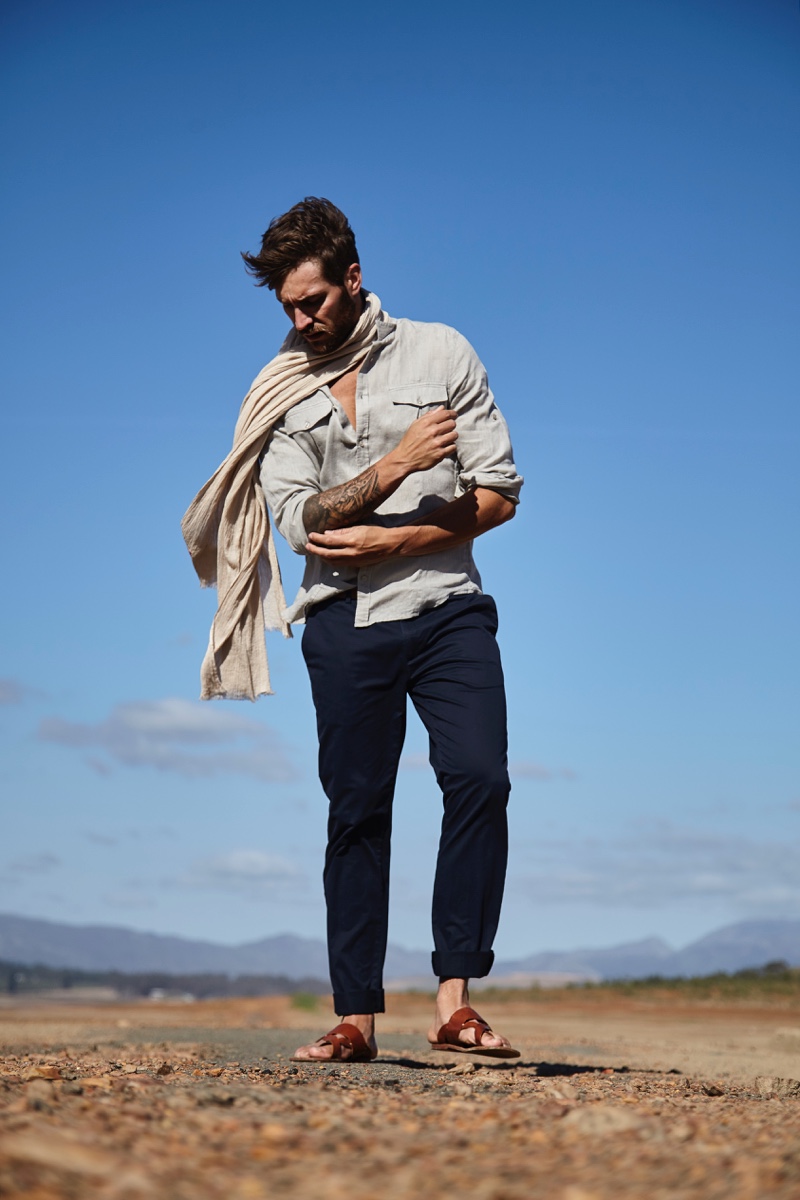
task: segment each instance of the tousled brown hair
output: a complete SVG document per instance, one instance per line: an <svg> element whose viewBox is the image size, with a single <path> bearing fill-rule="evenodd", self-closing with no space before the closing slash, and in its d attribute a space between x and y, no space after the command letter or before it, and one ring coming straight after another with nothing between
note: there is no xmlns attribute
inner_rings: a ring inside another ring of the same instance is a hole
<svg viewBox="0 0 800 1200"><path fill-rule="evenodd" d="M330 284L343 285L346 268L359 261L354 234L346 216L327 199L312 196L304 199L285 213L273 219L263 237L260 251L257 255L241 252L247 271L255 277L257 286L266 286L273 291L279 289L289 272L309 259L319 260L324 276Z"/></svg>

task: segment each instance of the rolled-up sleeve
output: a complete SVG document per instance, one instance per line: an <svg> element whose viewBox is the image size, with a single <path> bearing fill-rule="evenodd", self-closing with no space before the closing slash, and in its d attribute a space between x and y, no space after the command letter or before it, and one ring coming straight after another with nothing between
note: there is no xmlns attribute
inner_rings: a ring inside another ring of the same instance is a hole
<svg viewBox="0 0 800 1200"><path fill-rule="evenodd" d="M449 405L456 415L458 439L456 450L459 465L458 478L459 489L464 492L481 486L497 491L516 504L524 481L516 470L508 427L494 400L484 367L468 340L451 328L450 364L448 374Z"/></svg>
<svg viewBox="0 0 800 1200"><path fill-rule="evenodd" d="M273 431L261 460L260 482L278 530L296 554L304 554L308 538L303 519L303 510L306 500L320 492L318 463L304 449L300 442L281 426Z"/></svg>

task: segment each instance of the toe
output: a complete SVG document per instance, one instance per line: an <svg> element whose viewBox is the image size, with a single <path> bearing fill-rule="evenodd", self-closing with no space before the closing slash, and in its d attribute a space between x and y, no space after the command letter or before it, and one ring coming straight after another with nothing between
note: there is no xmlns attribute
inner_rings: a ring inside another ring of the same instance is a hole
<svg viewBox="0 0 800 1200"><path fill-rule="evenodd" d="M508 1039L500 1035L496 1034L492 1029L483 1033L481 1040L481 1045L487 1048L500 1048L510 1046Z"/></svg>
<svg viewBox="0 0 800 1200"><path fill-rule="evenodd" d="M332 1058L333 1048L329 1043L314 1043L309 1045L301 1046L295 1053L294 1058L305 1060L324 1060Z"/></svg>

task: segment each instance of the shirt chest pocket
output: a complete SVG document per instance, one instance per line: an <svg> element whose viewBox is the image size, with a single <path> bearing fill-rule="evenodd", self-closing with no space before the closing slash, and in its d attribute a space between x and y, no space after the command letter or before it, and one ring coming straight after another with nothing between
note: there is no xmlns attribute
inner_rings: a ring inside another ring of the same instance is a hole
<svg viewBox="0 0 800 1200"><path fill-rule="evenodd" d="M389 388L388 396L394 406L397 417L406 427L414 420L435 408L447 406L448 402L447 387L443 384L421 382L415 384Z"/></svg>
<svg viewBox="0 0 800 1200"><path fill-rule="evenodd" d="M285 414L283 421L283 431L300 444L320 462L324 455L327 441L329 421L333 408L331 400L323 394L315 394L296 405Z"/></svg>
<svg viewBox="0 0 800 1200"><path fill-rule="evenodd" d="M449 398L446 385L434 383L418 383L389 389L397 433L401 438L413 421L438 408L447 407ZM456 474L458 460L457 449L436 465L425 472L425 487L438 494L444 503L453 498L452 491Z"/></svg>

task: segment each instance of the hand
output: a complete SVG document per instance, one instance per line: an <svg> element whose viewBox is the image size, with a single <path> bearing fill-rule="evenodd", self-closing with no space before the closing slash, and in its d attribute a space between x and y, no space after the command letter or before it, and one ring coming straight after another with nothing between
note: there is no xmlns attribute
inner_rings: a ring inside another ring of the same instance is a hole
<svg viewBox="0 0 800 1200"><path fill-rule="evenodd" d="M429 469L445 459L455 448L457 437L455 416L449 408L442 407L427 413L412 423L392 454L410 473Z"/></svg>
<svg viewBox="0 0 800 1200"><path fill-rule="evenodd" d="M400 529L391 529L378 526L353 526L319 533L310 533L306 551L335 564L359 567L374 565L394 556L400 543Z"/></svg>

